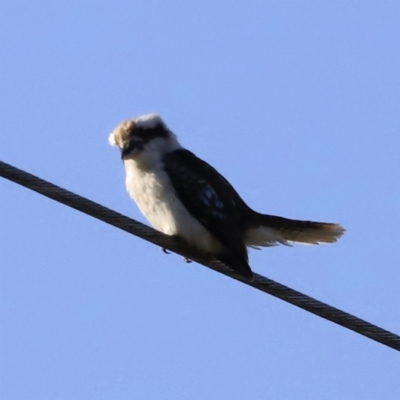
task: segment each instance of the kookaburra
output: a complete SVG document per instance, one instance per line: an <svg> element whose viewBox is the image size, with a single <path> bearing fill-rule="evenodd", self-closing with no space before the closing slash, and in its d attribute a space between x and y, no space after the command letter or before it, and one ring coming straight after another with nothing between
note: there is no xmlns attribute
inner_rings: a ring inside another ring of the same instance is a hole
<svg viewBox="0 0 400 400"><path fill-rule="evenodd" d="M211 166L181 145L174 134L157 114L148 114L122 122L109 136L109 143L120 148L126 174L126 187L130 196L154 228L168 235L175 235L186 241L189 245L216 258L243 276L250 279L253 275L248 262L247 247L256 248L272 246L278 244L290 244L294 242L310 244L333 243L343 234L344 230L339 224L296 220L259 213L249 207L229 182Z"/></svg>

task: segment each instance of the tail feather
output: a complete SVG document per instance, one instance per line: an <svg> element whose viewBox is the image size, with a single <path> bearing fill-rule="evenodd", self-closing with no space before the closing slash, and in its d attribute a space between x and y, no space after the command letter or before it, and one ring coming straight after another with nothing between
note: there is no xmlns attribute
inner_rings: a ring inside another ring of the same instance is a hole
<svg viewBox="0 0 400 400"><path fill-rule="evenodd" d="M255 247L260 246L270 246L278 243L287 244L287 242L294 242L306 244L333 243L337 241L342 236L345 231L339 224L296 220L275 216L261 214L257 214L257 223L253 228L249 229L247 236L247 245Z"/></svg>

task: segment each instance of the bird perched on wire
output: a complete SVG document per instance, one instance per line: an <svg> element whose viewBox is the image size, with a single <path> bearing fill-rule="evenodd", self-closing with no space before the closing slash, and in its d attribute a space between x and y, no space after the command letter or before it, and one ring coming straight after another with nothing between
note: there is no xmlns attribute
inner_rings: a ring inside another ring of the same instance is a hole
<svg viewBox="0 0 400 400"><path fill-rule="evenodd" d="M218 259L244 277L251 279L253 274L248 262L247 247L256 248L272 246L278 244L290 244L294 242L310 244L333 243L343 234L344 230L339 224L296 220L259 213L250 208L227 180L210 165L182 146L175 135L166 125L158 114L147 114L121 123L109 136L109 143L120 148L126 174L126 187L130 196L154 228L168 235L175 235L184 240L191 246Z"/></svg>

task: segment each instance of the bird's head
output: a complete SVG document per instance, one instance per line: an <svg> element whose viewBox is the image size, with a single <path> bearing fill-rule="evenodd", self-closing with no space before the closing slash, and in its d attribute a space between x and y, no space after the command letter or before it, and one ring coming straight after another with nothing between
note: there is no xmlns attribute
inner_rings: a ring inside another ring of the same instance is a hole
<svg viewBox="0 0 400 400"><path fill-rule="evenodd" d="M121 151L121 158L124 160L134 160L140 162L147 162L151 160L159 159L166 153L181 147L178 142L175 135L167 127L161 118L158 114L147 114L135 118L124 121L109 135L109 141L110 145L119 147Z"/></svg>

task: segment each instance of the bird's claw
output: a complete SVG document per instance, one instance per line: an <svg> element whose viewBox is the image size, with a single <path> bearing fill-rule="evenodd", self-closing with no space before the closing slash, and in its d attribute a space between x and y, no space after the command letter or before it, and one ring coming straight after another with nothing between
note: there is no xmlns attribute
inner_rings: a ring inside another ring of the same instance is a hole
<svg viewBox="0 0 400 400"><path fill-rule="evenodd" d="M162 251L166 254L170 254L170 251L166 250L168 249L162 248Z"/></svg>
<svg viewBox="0 0 400 400"><path fill-rule="evenodd" d="M184 257L183 256L183 260L187 263L191 263L193 261L189 259L190 258Z"/></svg>

